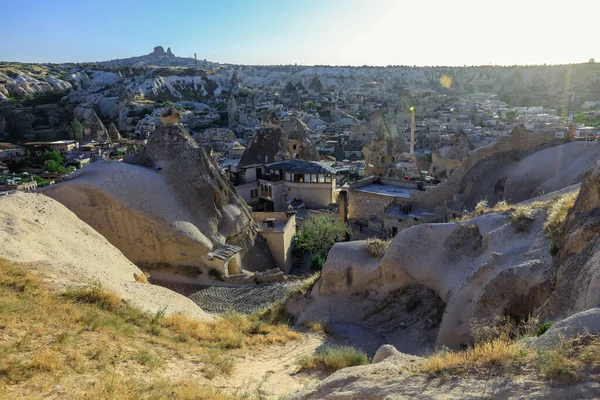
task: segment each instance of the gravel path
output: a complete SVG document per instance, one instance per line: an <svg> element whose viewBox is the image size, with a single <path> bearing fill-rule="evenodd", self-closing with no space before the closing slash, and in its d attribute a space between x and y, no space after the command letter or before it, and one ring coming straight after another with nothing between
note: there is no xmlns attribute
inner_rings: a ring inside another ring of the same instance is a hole
<svg viewBox="0 0 600 400"><path fill-rule="evenodd" d="M258 310L264 309L283 299L287 296L289 290L298 285L302 284L302 281L286 282L256 286L233 287L215 286L201 290L188 297L197 304L205 311L211 313L224 313L230 311L234 311L246 314L250 314Z"/></svg>

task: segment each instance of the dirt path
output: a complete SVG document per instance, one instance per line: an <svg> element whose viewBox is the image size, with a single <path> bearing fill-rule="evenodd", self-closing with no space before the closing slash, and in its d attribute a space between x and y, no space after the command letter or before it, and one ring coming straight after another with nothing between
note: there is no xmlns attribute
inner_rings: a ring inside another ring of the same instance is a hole
<svg viewBox="0 0 600 400"><path fill-rule="evenodd" d="M243 358L236 359L236 367L232 377L215 379L212 383L214 387L240 394L244 393L251 394L251 398L257 398L263 400L278 399L303 387L322 379L321 376L297 373L298 367L295 361L302 356L312 354L317 348L325 343L326 338L315 334L307 334L304 340L292 342L281 346L275 345L246 354Z"/></svg>

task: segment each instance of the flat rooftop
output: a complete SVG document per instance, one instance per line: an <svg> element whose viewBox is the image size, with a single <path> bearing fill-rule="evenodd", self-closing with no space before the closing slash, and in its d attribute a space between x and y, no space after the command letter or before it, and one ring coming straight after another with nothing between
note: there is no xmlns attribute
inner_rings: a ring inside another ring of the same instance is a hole
<svg viewBox="0 0 600 400"><path fill-rule="evenodd" d="M372 183L354 190L368 193L372 193L382 195L393 197L397 197L409 199L410 197L410 192L417 190L418 189L412 188L400 187L378 183Z"/></svg>

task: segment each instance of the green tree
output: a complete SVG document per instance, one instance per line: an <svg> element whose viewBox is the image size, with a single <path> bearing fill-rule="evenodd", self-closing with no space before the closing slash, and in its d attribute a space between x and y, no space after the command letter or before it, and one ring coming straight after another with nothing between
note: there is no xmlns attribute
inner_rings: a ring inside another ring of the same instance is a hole
<svg viewBox="0 0 600 400"><path fill-rule="evenodd" d="M76 119L74 119L67 130L70 139L80 142L82 140L83 134L83 128L81 122Z"/></svg>
<svg viewBox="0 0 600 400"><path fill-rule="evenodd" d="M42 154L42 162L45 163L48 161L54 161L62 165L63 164L63 160L60 154L61 153L59 153L55 151L51 151L46 149Z"/></svg>
<svg viewBox="0 0 600 400"><path fill-rule="evenodd" d="M60 173L64 171L63 160L61 156L58 152L54 151L45 150L42 155L42 160L44 167L47 171L52 172Z"/></svg>
<svg viewBox="0 0 600 400"><path fill-rule="evenodd" d="M512 121L516 120L517 116L517 113L514 111L507 111L505 114L505 116L508 121Z"/></svg>
<svg viewBox="0 0 600 400"><path fill-rule="evenodd" d="M312 257L312 267L315 269L320 269L326 257L328 252L335 243L343 241L350 232L349 226L334 218L323 215L319 215L306 220L302 225L295 236L294 243L295 248L299 251L311 253ZM318 258L319 262L315 262Z"/></svg>
<svg viewBox="0 0 600 400"><path fill-rule="evenodd" d="M48 160L44 163L44 167L47 171L55 173L61 173L64 171L64 167L59 163L54 160Z"/></svg>

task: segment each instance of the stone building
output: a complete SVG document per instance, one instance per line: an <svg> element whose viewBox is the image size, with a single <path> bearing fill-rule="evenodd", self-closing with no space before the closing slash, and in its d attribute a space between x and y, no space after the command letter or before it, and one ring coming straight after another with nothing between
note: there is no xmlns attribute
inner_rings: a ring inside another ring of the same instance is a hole
<svg viewBox="0 0 600 400"><path fill-rule="evenodd" d="M336 201L336 170L324 163L320 162L296 160L286 160L265 165L265 173L258 179L259 187L259 193L261 200L265 202L266 211L285 211L289 205L308 208L325 208Z"/></svg>

